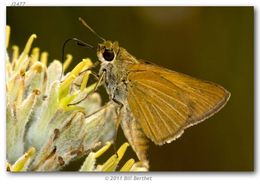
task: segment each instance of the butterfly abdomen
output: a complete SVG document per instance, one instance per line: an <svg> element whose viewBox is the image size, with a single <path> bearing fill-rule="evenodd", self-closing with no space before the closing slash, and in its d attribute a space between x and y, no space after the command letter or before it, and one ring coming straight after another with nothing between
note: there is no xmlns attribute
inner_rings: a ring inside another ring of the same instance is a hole
<svg viewBox="0 0 260 186"><path fill-rule="evenodd" d="M126 137L133 149L136 153L138 157L139 160L143 161L147 161L147 160L148 140L143 131L140 124L137 121L133 116L131 112L125 107L122 109L124 113L123 116L122 124L121 125L124 133Z"/></svg>

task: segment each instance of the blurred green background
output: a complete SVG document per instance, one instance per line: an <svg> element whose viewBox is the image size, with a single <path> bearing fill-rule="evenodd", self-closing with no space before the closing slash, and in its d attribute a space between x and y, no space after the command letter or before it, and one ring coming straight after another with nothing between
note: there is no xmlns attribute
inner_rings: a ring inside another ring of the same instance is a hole
<svg viewBox="0 0 260 186"><path fill-rule="evenodd" d="M61 59L61 51L64 41L69 38L76 37L94 45L100 41L78 22L78 16L82 17L103 37L110 40L117 40L121 46L138 58L145 59L164 67L206 80L212 81L221 85L231 92L231 98L227 105L218 113L211 118L196 126L186 130L181 138L169 144L158 146L150 144L149 158L152 171L254 171L254 11L253 7L7 7L7 24L11 26L11 44L17 44L22 48L31 34L36 33L38 37L33 46L39 46L41 50L49 52L49 61L56 59ZM97 61L96 53L83 47L79 47L70 43L66 48L66 52L73 54L74 60L73 66L83 58L88 57ZM117 147L126 140L120 128L117 140ZM79 162L69 166L64 170L78 170ZM135 155L130 149L124 161ZM105 102L107 98L104 89L100 89Z"/></svg>

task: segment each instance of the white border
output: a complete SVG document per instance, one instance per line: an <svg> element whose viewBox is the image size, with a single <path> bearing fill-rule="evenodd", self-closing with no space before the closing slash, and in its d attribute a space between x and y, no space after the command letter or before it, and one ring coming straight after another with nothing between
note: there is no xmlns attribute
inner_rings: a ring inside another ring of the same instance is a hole
<svg viewBox="0 0 260 186"><path fill-rule="evenodd" d="M19 1L15 1L17 2L21 2L25 1L26 2L26 6L99 6L105 6L103 5L112 6L165 6L252 6L257 4L257 0L247 0L249 1L241 0L209 0L211 1L203 0L150 0L126 0L122 1L118 0L87 0L89 1L75 0L72 1L70 0L55 1L49 0L23 0ZM5 0L5 6L10 6L12 2L16 2L13 0Z"/></svg>
<svg viewBox="0 0 260 186"><path fill-rule="evenodd" d="M258 74L260 66L257 65L258 59L258 49L257 45L258 41L257 32L259 29L259 25L257 17L259 13L257 13L260 1L252 0L247 1L243 0L212 0L208 1L198 0L136 0L127 1L111 0L90 0L86 1L78 0L63 0L61 2L50 0L31 0L25 1L27 6L93 6L104 5L111 6L115 5L126 6L165 6L169 5L174 6L255 6L255 86L255 129L258 131L255 131L255 173L244 173L214 172L210 173L206 172L194 172L185 173L187 172L158 173L136 174L140 176L143 175L152 176L152 181L106 181L104 177L108 174L89 174L68 173L38 174L34 173L30 174L10 174L5 172L5 124L4 116L5 110L5 81L4 77L5 71L5 65L4 67L5 57L5 37L4 32L5 34L6 6L10 6L13 1L7 0L1 3L0 13L1 17L0 22L2 31L0 35L1 46L0 79L0 109L1 113L0 132L1 135L0 144L1 149L0 154L0 160L1 164L0 169L0 185L4 186L19 185L54 185L58 186L69 185L92 185L109 184L113 185L118 184L127 184L157 185L161 184L174 185L205 185L209 186L236 185L259 185L260 181L260 175L258 170L259 166L257 155L259 155L258 139L257 135L260 127L256 127L259 123L257 115L260 115L257 105L259 105L259 99L257 99L257 95L259 86L259 78ZM110 175L119 175L117 174L109 174Z"/></svg>

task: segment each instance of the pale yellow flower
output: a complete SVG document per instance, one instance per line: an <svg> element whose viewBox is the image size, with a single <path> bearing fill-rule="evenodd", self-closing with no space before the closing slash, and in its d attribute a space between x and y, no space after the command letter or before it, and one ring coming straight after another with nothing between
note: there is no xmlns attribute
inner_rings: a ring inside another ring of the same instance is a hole
<svg viewBox="0 0 260 186"><path fill-rule="evenodd" d="M80 171L118 171L117 166L129 145L126 143L121 146L117 152L118 156L114 155L102 165L96 165L96 159L108 149L112 142L113 136L115 131L114 124L116 116L115 106L110 102L101 107L101 96L97 93L91 93L96 84L88 85L88 80L91 73L90 67L93 65L91 59L84 59L70 72L63 74L63 70L66 70L72 61L72 56L68 54L66 60L63 64L57 60L48 62L48 52L40 52L40 49L36 47L31 50L33 42L37 37L36 34L32 34L28 40L23 51L20 54L18 46L12 46L12 55L6 53L6 89L7 153L7 169L14 172L21 171L58 171L75 159L88 155ZM133 159L129 159L121 169L123 171L138 171L147 170L145 165L138 166ZM11 29L7 25L6 32L6 48L8 48ZM87 96L85 95L90 95L78 104L74 105L72 104ZM100 149L95 153L96 149Z"/></svg>

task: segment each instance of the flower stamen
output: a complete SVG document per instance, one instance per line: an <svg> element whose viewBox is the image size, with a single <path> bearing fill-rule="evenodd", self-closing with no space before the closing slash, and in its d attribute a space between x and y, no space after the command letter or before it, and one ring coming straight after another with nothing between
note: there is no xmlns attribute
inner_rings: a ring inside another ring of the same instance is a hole
<svg viewBox="0 0 260 186"><path fill-rule="evenodd" d="M40 61L43 65L47 66L48 56L48 52L42 52L41 54Z"/></svg>
<svg viewBox="0 0 260 186"><path fill-rule="evenodd" d="M10 26L6 26L6 47L7 49L9 45L10 35L11 30Z"/></svg>
<svg viewBox="0 0 260 186"><path fill-rule="evenodd" d="M65 72L71 63L73 58L73 56L71 54L67 54L66 57L66 59L63 65L63 68L64 72Z"/></svg>

